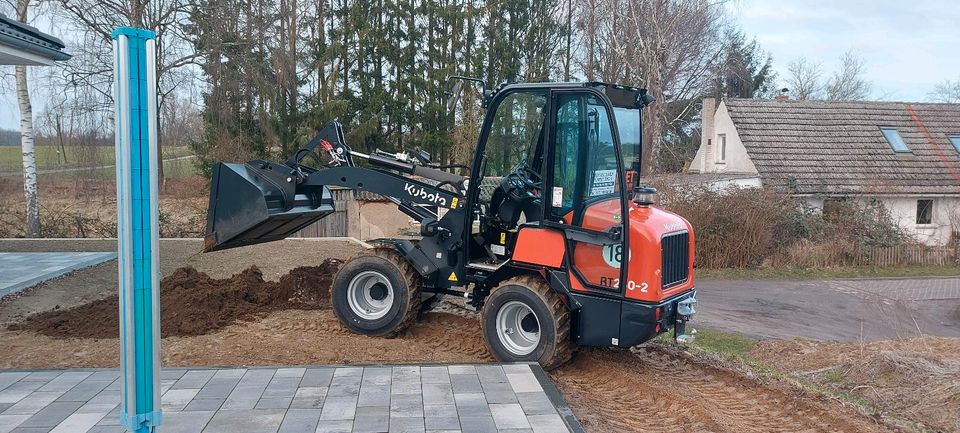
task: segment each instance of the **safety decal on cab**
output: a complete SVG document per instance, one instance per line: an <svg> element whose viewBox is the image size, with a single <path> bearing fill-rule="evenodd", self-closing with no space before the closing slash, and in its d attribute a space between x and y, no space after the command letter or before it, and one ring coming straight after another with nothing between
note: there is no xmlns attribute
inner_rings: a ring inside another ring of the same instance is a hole
<svg viewBox="0 0 960 433"><path fill-rule="evenodd" d="M623 253L622 244L604 245L601 251L603 259L608 266L619 269L621 265Z"/></svg>

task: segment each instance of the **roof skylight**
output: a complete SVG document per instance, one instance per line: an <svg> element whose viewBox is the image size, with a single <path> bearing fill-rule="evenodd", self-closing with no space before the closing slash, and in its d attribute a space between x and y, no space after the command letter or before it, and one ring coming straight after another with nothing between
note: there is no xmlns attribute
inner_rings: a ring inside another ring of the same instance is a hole
<svg viewBox="0 0 960 433"><path fill-rule="evenodd" d="M911 151L895 127L881 127L880 129L883 135L893 150L898 153L910 153Z"/></svg>

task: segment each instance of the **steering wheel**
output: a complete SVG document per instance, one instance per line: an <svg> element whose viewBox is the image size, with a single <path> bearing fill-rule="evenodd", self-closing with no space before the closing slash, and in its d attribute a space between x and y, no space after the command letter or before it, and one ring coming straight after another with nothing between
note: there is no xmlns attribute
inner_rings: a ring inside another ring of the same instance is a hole
<svg viewBox="0 0 960 433"><path fill-rule="evenodd" d="M539 173L538 173L527 165L523 164L518 167L514 172L516 179L520 181L526 188L530 190L542 188L542 179Z"/></svg>

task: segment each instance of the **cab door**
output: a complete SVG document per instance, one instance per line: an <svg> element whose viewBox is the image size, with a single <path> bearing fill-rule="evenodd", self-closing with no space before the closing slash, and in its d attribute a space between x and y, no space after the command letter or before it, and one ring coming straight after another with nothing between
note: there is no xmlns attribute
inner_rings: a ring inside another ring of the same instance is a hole
<svg viewBox="0 0 960 433"><path fill-rule="evenodd" d="M566 236L566 261L572 290L619 294L623 292L626 267L627 224L622 161L614 116L607 98L602 93L586 89L574 91L554 91L551 95L551 125L546 195L545 223L563 230Z"/></svg>

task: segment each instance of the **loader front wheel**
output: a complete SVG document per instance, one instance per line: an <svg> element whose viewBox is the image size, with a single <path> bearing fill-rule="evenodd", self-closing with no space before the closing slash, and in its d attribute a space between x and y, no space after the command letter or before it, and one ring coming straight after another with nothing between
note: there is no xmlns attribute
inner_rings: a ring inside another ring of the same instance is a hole
<svg viewBox="0 0 960 433"><path fill-rule="evenodd" d="M341 323L351 331L362 335L394 337L415 321L421 302L420 288L421 282L420 277L400 254L390 249L378 248L363 253L344 264L335 277L331 289L331 299L334 311Z"/></svg>
<svg viewBox="0 0 960 433"><path fill-rule="evenodd" d="M492 290L485 300L481 315L481 322L486 344L494 356L501 362L539 362L543 368L549 370L560 366L572 357L573 347L570 341L570 314L557 293L553 292L543 280L534 276L522 276L507 280Z"/></svg>

